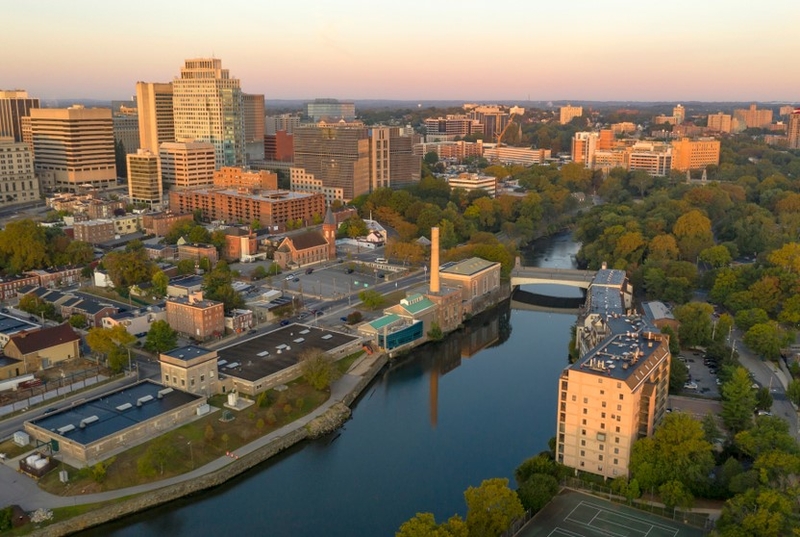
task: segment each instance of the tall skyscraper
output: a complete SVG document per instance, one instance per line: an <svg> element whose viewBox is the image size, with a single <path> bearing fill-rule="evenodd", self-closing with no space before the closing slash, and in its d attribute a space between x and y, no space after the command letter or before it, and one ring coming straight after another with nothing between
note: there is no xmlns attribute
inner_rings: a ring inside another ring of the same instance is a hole
<svg viewBox="0 0 800 537"><path fill-rule="evenodd" d="M265 111L264 94L243 94L244 113L244 127L247 158L249 162L255 160L264 160Z"/></svg>
<svg viewBox="0 0 800 537"><path fill-rule="evenodd" d="M39 183L35 176L33 158L28 144L15 141L11 136L0 137L0 208L13 204L38 200L40 195Z"/></svg>
<svg viewBox="0 0 800 537"><path fill-rule="evenodd" d="M245 162L245 144L243 98L239 80L230 76L229 71L221 67L221 60L213 58L187 59L179 77L173 81L173 107L175 127L175 137L177 142L207 142L214 145L216 157L216 167L229 166L243 166Z"/></svg>
<svg viewBox="0 0 800 537"><path fill-rule="evenodd" d="M81 106L75 106L65 109L30 109L31 136L35 160L35 171L43 186L52 188L73 190L82 185L105 186L116 184L117 177L115 159L113 126L111 110L107 108L94 108L88 109Z"/></svg>
<svg viewBox="0 0 800 537"><path fill-rule="evenodd" d="M40 107L39 98L29 98L26 91L20 90L0 90L0 136L11 137L17 142L23 141L21 119L29 115L31 109Z"/></svg>
<svg viewBox="0 0 800 537"><path fill-rule="evenodd" d="M173 116L173 90L172 83L137 82L136 90L139 130L139 147L157 153L162 142L175 142L175 128Z"/></svg>
<svg viewBox="0 0 800 537"><path fill-rule="evenodd" d="M795 108L793 112L789 115L788 124L788 147L791 149L800 149L800 108Z"/></svg>
<svg viewBox="0 0 800 537"><path fill-rule="evenodd" d="M127 153L128 193L132 203L146 203L150 205L157 205L162 203L163 191L160 160L158 155L146 149L140 149L135 153Z"/></svg>
<svg viewBox="0 0 800 537"><path fill-rule="evenodd" d="M374 127L369 130L370 146L370 184L371 190L384 187L397 188L410 185L420 180L421 174L421 157L413 153L414 137L400 135L400 127Z"/></svg>

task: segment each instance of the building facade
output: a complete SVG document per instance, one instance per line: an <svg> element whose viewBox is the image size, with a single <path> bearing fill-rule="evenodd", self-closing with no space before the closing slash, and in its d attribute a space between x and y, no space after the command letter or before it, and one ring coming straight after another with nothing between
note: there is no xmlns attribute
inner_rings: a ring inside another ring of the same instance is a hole
<svg viewBox="0 0 800 537"><path fill-rule="evenodd" d="M142 227L147 234L153 234L157 236L164 236L178 223L188 222L193 220L193 216L191 213L185 214L178 214L170 212L163 212L159 213L149 213L142 215Z"/></svg>
<svg viewBox="0 0 800 537"><path fill-rule="evenodd" d="M788 147L791 149L800 149L800 108L795 108L789 116L787 133Z"/></svg>
<svg viewBox="0 0 800 537"><path fill-rule="evenodd" d="M155 153L159 153L159 147L163 142L175 142L175 131L173 115L173 100L172 83L137 82L136 86L138 126L139 130L139 147Z"/></svg>
<svg viewBox="0 0 800 537"><path fill-rule="evenodd" d="M240 189L238 188L278 190L278 177L274 172L266 171L249 171L236 167L223 167L213 173L213 186L220 188L227 188Z"/></svg>
<svg viewBox="0 0 800 537"><path fill-rule="evenodd" d="M469 192L477 190L485 191L491 197L495 197L497 190L497 179L493 176L480 175L476 173L462 173L457 176L452 177L448 177L447 181L451 189L459 188Z"/></svg>
<svg viewBox="0 0 800 537"><path fill-rule="evenodd" d="M193 345L176 348L164 353L160 353L159 358L161 369L161 382L164 386L199 395L208 396L216 394L218 390L218 369L217 364L218 356L216 351Z"/></svg>
<svg viewBox="0 0 800 537"><path fill-rule="evenodd" d="M125 154L136 153L140 146L140 138L137 106L135 101L112 101L112 120L115 142L122 145Z"/></svg>
<svg viewBox="0 0 800 537"><path fill-rule="evenodd" d="M723 133L731 133L732 129L732 116L729 114L725 114L720 112L715 114L709 114L707 120L707 129L711 131Z"/></svg>
<svg viewBox="0 0 800 537"><path fill-rule="evenodd" d="M582 106L576 106L568 105L560 107L559 114L559 120L560 124L565 125L570 122L573 118L582 116L583 112Z"/></svg>
<svg viewBox="0 0 800 537"><path fill-rule="evenodd" d="M355 121L355 106L353 102L345 102L334 99L326 99L316 99L312 102L306 104L306 114L311 120L315 122L324 120L329 121L338 121L343 120L347 122Z"/></svg>
<svg viewBox="0 0 800 537"><path fill-rule="evenodd" d="M31 132L36 173L42 185L54 189L74 190L81 186L105 187L115 185L117 178L112 116L110 110L97 108L87 109L80 105L64 109L30 109Z"/></svg>
<svg viewBox="0 0 800 537"><path fill-rule="evenodd" d="M0 208L18 203L37 201L40 196L39 182L35 174L33 156L27 143L14 141L12 137L0 137Z"/></svg>
<svg viewBox="0 0 800 537"><path fill-rule="evenodd" d="M216 150L213 144L201 142L168 142L160 144L159 151L163 184L165 189L183 189L200 188L212 185L216 159L215 154Z"/></svg>
<svg viewBox="0 0 800 537"><path fill-rule="evenodd" d="M175 331L199 341L204 341L224 334L224 314L223 303L209 300L204 300L201 291L185 297L170 298L166 302L167 322Z"/></svg>
<svg viewBox="0 0 800 537"><path fill-rule="evenodd" d="M243 94L244 137L246 147L247 161L260 160L264 159L265 113L265 103L263 94Z"/></svg>
<svg viewBox="0 0 800 537"><path fill-rule="evenodd" d="M711 138L702 138L696 139L682 138L671 143L673 152L672 167L676 170L683 172L689 170L705 169L708 165L719 165L721 141Z"/></svg>
<svg viewBox="0 0 800 537"><path fill-rule="evenodd" d="M140 149L135 153L127 153L128 192L131 203L145 203L151 206L161 204L163 200L163 188L161 172L161 163L158 155L146 149Z"/></svg>
<svg viewBox="0 0 800 537"><path fill-rule="evenodd" d="M739 121L740 125L743 125L742 129L747 128L766 128L772 123L773 113L771 109L758 109L756 104L751 104L748 109L735 109L733 115L734 118Z"/></svg>
<svg viewBox="0 0 800 537"><path fill-rule="evenodd" d="M298 115L288 114L283 114L275 116L265 116L265 135L274 135L279 131L283 131L291 135L296 127L300 125L301 119Z"/></svg>
<svg viewBox="0 0 800 537"><path fill-rule="evenodd" d="M205 219L223 221L229 223L247 223L258 222L262 228L268 228L272 231L284 231L288 222L302 222L307 225L314 221L314 216L323 217L325 209L325 199L323 194L282 191L262 191L256 192L245 189L236 190L228 189L198 189L185 191L173 190L169 194L171 208L174 212L191 214L196 210L201 210Z"/></svg>

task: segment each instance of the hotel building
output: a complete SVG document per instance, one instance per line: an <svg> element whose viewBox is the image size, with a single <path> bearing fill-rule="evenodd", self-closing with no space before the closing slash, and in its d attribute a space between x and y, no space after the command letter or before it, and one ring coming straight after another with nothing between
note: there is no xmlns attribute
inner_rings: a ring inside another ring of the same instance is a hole
<svg viewBox="0 0 800 537"><path fill-rule="evenodd" d="M173 80L173 108L176 142L208 142L214 145L217 166L241 166L245 164L245 144L243 96L238 79L231 77L228 70L221 67L221 60L213 58L199 58L186 60L179 77Z"/></svg>
<svg viewBox="0 0 800 537"><path fill-rule="evenodd" d="M74 106L66 109L40 109L34 108L30 110L30 123L36 173L43 185L51 188L74 190L79 186L88 185L99 187L115 185L117 177L112 116L109 109L96 108L88 109L81 106Z"/></svg>

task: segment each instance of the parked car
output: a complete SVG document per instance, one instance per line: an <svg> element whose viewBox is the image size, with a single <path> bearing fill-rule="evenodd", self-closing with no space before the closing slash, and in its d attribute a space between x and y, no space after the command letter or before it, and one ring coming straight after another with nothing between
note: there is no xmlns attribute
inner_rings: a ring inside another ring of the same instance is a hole
<svg viewBox="0 0 800 537"><path fill-rule="evenodd" d="M354 272L354 269L350 268L349 267L346 271L347 274L350 274Z"/></svg>
<svg viewBox="0 0 800 537"><path fill-rule="evenodd" d="M307 268L305 272L306 274L310 274L313 273L314 268Z"/></svg>
<svg viewBox="0 0 800 537"><path fill-rule="evenodd" d="M383 279L385 278L385 274L383 273L379 273L378 276L378 278Z"/></svg>
<svg viewBox="0 0 800 537"><path fill-rule="evenodd" d="M280 322L280 326L286 326L290 324L290 321L288 320L283 320Z"/></svg>
<svg viewBox="0 0 800 537"><path fill-rule="evenodd" d="M341 318L340 316L340 320L343 322L347 322L347 320L348 320L346 316L342 316Z"/></svg>
<svg viewBox="0 0 800 537"><path fill-rule="evenodd" d="M684 389L695 390L697 390L698 386L696 383L692 382L688 382L684 384Z"/></svg>
<svg viewBox="0 0 800 537"><path fill-rule="evenodd" d="M294 282L298 282L301 280L297 277L294 277L292 281Z"/></svg>

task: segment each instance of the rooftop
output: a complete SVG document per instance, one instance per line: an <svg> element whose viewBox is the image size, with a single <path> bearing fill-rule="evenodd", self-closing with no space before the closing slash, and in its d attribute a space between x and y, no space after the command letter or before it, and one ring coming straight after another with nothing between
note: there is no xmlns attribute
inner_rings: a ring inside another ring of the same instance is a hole
<svg viewBox="0 0 800 537"><path fill-rule="evenodd" d="M601 269L597 271L591 285L598 286L606 285L619 287L624 283L626 276L625 271L612 269Z"/></svg>
<svg viewBox="0 0 800 537"><path fill-rule="evenodd" d="M105 437L116 433L201 398L196 395L168 388L147 379L138 383L87 401L79 405L30 421L35 425L59 434L84 446Z"/></svg>
<svg viewBox="0 0 800 537"><path fill-rule="evenodd" d="M80 336L76 333L68 323L64 323L54 327L49 327L27 332L21 332L11 337L10 343L14 343L19 351L23 355L49 348L65 343L79 340Z"/></svg>
<svg viewBox="0 0 800 537"><path fill-rule="evenodd" d="M416 293L408 296L400 301L399 306L401 307L413 315L415 315L425 310L435 306L435 304L429 299L423 295Z"/></svg>
<svg viewBox="0 0 800 537"><path fill-rule="evenodd" d="M449 274L465 276L474 275L495 265L499 265L499 263L494 262L475 257L458 262L446 263L440 267L440 272L443 274Z"/></svg>
<svg viewBox="0 0 800 537"><path fill-rule="evenodd" d="M370 326L377 331L382 329L387 326L399 320L401 318L396 314L388 314L390 315L385 315L369 323L369 327Z"/></svg>
<svg viewBox="0 0 800 537"><path fill-rule="evenodd" d="M652 321L662 319L667 319L674 320L674 316L668 307L663 302L657 301L651 301L649 302L644 302L641 304L643 312L648 321Z"/></svg>
<svg viewBox="0 0 800 537"><path fill-rule="evenodd" d="M189 360L212 352L214 352L206 348L194 345L189 345L176 348L162 354L175 358L186 360Z"/></svg>
<svg viewBox="0 0 800 537"><path fill-rule="evenodd" d="M308 349L315 348L327 352L343 345L357 341L359 337L325 329L301 324L292 324L217 351L219 358L218 363L219 373L249 381L255 381L266 377L298 363L301 353Z"/></svg>
<svg viewBox="0 0 800 537"><path fill-rule="evenodd" d="M30 330L38 328L39 325L4 314L0 314L0 333L7 335L14 334L23 330Z"/></svg>

